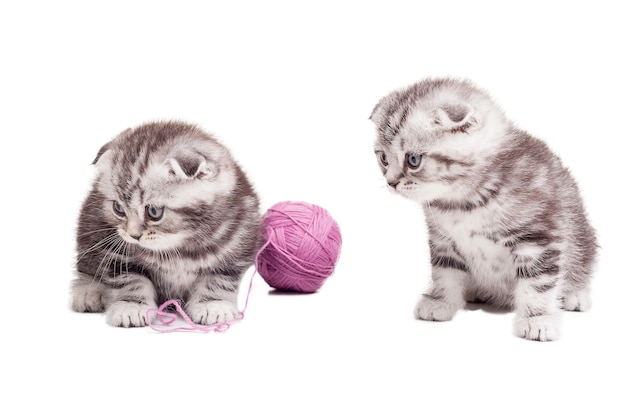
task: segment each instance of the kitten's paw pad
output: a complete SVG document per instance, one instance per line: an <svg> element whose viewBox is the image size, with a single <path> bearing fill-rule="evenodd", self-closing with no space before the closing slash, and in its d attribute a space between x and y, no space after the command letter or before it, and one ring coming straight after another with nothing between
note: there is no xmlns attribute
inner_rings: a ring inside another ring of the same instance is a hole
<svg viewBox="0 0 626 417"><path fill-rule="evenodd" d="M517 318L515 322L515 334L520 337L530 340L539 341L550 341L557 340L560 335L560 321L558 316L554 315L541 315L541 316Z"/></svg>
<svg viewBox="0 0 626 417"><path fill-rule="evenodd" d="M103 294L99 285L95 284L93 285L87 285L75 286L73 290L71 308L77 312L103 312L105 308L102 298Z"/></svg>
<svg viewBox="0 0 626 417"><path fill-rule="evenodd" d="M186 307L187 313L193 322L203 325L211 325L217 323L227 322L235 319L239 314L236 304L228 301L219 300L217 301L213 301L198 303L191 303Z"/></svg>
<svg viewBox="0 0 626 417"><path fill-rule="evenodd" d="M416 319L431 321L448 321L453 318L458 309L459 308L447 302L433 299L431 298L425 297L420 300L415 308L414 312Z"/></svg>
<svg viewBox="0 0 626 417"><path fill-rule="evenodd" d="M577 311L584 312L590 310L591 306L591 297L587 291L580 291L568 294L564 296L563 301L563 309L567 311Z"/></svg>
<svg viewBox="0 0 626 417"><path fill-rule="evenodd" d="M109 325L117 327L142 327L147 325L146 320L146 314L149 309L157 307L133 302L119 301L112 304L105 312L106 317L106 321Z"/></svg>

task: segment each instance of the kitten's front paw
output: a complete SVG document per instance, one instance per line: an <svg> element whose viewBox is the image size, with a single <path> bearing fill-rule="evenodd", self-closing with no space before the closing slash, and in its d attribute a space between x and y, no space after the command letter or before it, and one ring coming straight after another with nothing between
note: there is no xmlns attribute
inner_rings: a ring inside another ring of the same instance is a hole
<svg viewBox="0 0 626 417"><path fill-rule="evenodd" d="M105 313L106 317L106 321L109 325L117 327L142 327L147 325L146 320L146 312L150 309L156 307L145 304L123 301L117 301L108 308Z"/></svg>
<svg viewBox="0 0 626 417"><path fill-rule="evenodd" d="M452 319L459 308L447 302L440 300L435 300L424 296L418 303L414 311L415 316L417 319L431 321L448 321Z"/></svg>
<svg viewBox="0 0 626 417"><path fill-rule="evenodd" d="M220 300L212 301L199 303L191 303L186 306L187 313L193 322L203 325L209 325L217 323L226 322L233 320L238 316L239 312L236 304L228 301Z"/></svg>
<svg viewBox="0 0 626 417"><path fill-rule="evenodd" d="M558 316L554 315L540 315L542 316L516 318L514 331L517 336L530 340L539 341L550 341L557 340L560 335L560 321Z"/></svg>

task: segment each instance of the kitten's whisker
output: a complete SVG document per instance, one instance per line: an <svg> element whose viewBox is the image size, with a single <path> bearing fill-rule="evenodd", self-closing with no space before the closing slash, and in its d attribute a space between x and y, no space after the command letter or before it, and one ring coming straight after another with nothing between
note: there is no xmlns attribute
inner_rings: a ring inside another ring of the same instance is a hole
<svg viewBox="0 0 626 417"><path fill-rule="evenodd" d="M108 228L104 228L90 231L79 234L77 234L77 236L78 238L86 236L97 233L108 231L114 231L118 228L114 227L106 227Z"/></svg>
<svg viewBox="0 0 626 417"><path fill-rule="evenodd" d="M111 278L115 278L115 271L116 259L118 255L119 255L117 251L126 243L121 237L117 236L118 239L114 242L110 249L106 251L94 276L99 276L101 281L107 275L107 271L111 271L111 265L113 262L113 269L110 276Z"/></svg>
<svg viewBox="0 0 626 417"><path fill-rule="evenodd" d="M86 249L80 253L78 259L77 257L77 261L79 261L85 256L91 252L106 246L113 243L118 236L114 235L109 235L104 239L96 243L90 247Z"/></svg>

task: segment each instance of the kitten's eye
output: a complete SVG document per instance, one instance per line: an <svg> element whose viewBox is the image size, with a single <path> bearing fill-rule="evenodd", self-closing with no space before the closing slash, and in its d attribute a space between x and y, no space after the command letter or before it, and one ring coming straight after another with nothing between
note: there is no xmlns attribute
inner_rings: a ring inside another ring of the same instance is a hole
<svg viewBox="0 0 626 417"><path fill-rule="evenodd" d="M164 211L164 207L149 205L150 206L146 206L146 213L149 218L153 221L157 221L161 219L163 217Z"/></svg>
<svg viewBox="0 0 626 417"><path fill-rule="evenodd" d="M119 202L115 201L114 200L112 207L115 214L121 217L125 217L126 215L125 211L123 207Z"/></svg>
<svg viewBox="0 0 626 417"><path fill-rule="evenodd" d="M387 166L388 164L388 159L386 153L382 151L379 151L378 153L380 162L383 166Z"/></svg>
<svg viewBox="0 0 626 417"><path fill-rule="evenodd" d="M412 169L416 169L420 166L422 159L422 155L420 154L407 154L406 157L406 161L408 166Z"/></svg>

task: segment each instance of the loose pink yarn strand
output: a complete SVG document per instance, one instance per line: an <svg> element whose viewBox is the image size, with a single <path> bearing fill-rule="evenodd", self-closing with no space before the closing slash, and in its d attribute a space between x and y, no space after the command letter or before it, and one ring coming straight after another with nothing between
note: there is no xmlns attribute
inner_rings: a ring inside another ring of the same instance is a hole
<svg viewBox="0 0 626 417"><path fill-rule="evenodd" d="M248 303L256 270L251 277L247 293L243 310L239 313L237 317L228 321L207 326L194 323L185 312L178 300L169 300L165 302L157 309L149 309L146 313L146 323L151 329L160 333L166 333L188 331L199 331L207 333L212 331L222 333L228 330L232 324L239 322L244 318ZM175 310L190 327L181 326L170 328L162 328L154 325L151 318L152 314L156 315L162 326L168 326L175 322L178 315L164 310L170 306L174 306Z"/></svg>

